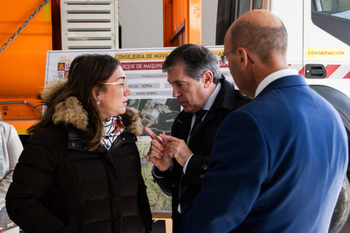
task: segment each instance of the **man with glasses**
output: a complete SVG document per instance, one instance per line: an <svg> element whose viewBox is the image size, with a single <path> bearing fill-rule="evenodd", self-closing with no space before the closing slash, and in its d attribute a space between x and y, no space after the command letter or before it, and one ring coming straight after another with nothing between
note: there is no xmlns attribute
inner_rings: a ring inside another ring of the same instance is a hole
<svg viewBox="0 0 350 233"><path fill-rule="evenodd" d="M288 68L286 56L287 50L287 32L280 19L268 11L262 10L254 10L243 15L232 24L226 34L224 44L224 53L227 57L230 71L234 80L241 92L254 99L251 103L229 114L222 123L217 132L207 173L204 178L201 191L194 202L192 208L183 218L183 233L224 233L228 232L241 233L279 232L288 233L327 233L331 219L347 170L348 145L346 132L340 117L334 108L307 85L305 78L296 71Z"/></svg>
<svg viewBox="0 0 350 233"><path fill-rule="evenodd" d="M247 98L242 96L234 86L224 78L220 71L220 67L219 60L215 54L208 49L202 46L193 44L185 44L173 50L166 59L163 65L163 71L168 73L168 81L173 88L173 96L177 98L183 109L179 114L175 120L172 129L172 136L166 136L162 133L159 139L149 128L144 128L153 138L148 156L154 164L153 171L153 175L156 181L165 193L172 196L173 232L178 233L181 220L181 216L191 208L193 201L200 191L202 180L207 171L210 154L216 132L223 119L231 112L249 102Z"/></svg>

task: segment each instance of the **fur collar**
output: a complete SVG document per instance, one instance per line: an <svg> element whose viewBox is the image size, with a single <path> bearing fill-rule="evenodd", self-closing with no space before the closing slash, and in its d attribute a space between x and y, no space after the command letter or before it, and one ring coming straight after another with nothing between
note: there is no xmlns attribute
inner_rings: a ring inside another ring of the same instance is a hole
<svg viewBox="0 0 350 233"><path fill-rule="evenodd" d="M55 106L55 112L52 117L52 122L56 125L63 123L66 125L72 124L76 128L83 131L88 131L88 113L83 107L81 103L75 96L72 96ZM126 112L121 115L125 129L124 131L130 132L137 136L142 134L142 127L140 114L138 110L131 107L127 107ZM45 88L41 94L41 98L43 99L44 103L49 103L53 97L57 94L66 83L66 79L59 79L49 83Z"/></svg>

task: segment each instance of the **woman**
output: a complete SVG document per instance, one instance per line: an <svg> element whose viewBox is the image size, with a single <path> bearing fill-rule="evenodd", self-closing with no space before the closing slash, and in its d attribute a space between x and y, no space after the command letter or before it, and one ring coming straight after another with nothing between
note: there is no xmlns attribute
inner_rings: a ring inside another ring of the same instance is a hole
<svg viewBox="0 0 350 233"><path fill-rule="evenodd" d="M23 149L23 147L17 132L14 126L6 123L2 121L1 112L0 113L0 171L0 209L5 206L5 196L8 189L12 181L13 172L18 161L18 159Z"/></svg>
<svg viewBox="0 0 350 233"><path fill-rule="evenodd" d="M6 201L9 217L27 233L34 232L42 233L57 232L98 233L121 232L130 233L151 232L151 215L145 185L141 175L139 154L135 143L137 135L142 134L142 128L137 110L127 108L127 97L131 92L127 85L125 75L118 60L108 55L82 55L72 61L67 80L55 81L46 87L41 96L47 105L47 108L41 122L29 129L32 134L20 158L14 173L14 178L7 194Z"/></svg>

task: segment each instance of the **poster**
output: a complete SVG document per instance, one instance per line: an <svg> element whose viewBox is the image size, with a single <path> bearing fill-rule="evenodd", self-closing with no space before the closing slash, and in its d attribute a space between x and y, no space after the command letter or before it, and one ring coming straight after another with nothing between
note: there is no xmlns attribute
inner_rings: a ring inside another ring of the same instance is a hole
<svg viewBox="0 0 350 233"><path fill-rule="evenodd" d="M139 110L142 116L142 123L143 127L149 127L157 134L164 132L169 136L171 133L171 128L175 118L182 109L176 98L172 97L172 87L167 81L167 74L162 72L162 65L165 59L174 48L167 47L168 48L135 49L105 50L71 51L73 50L61 51L48 51L47 58L45 85L49 82L58 78L63 78L67 75L71 62L76 56L84 54L106 54L114 57L121 61L121 64L128 81L128 86L132 92L128 97L128 106L133 107ZM151 172L152 164L148 159L146 155L148 154L151 139L145 131L138 139L137 143L140 153L143 177L147 186L147 191L151 208L153 212L171 212L171 198L165 195L154 181ZM217 54L218 58L223 54L223 46L213 46L208 48ZM232 78L229 72L228 66L222 65L221 70L224 76L231 82Z"/></svg>

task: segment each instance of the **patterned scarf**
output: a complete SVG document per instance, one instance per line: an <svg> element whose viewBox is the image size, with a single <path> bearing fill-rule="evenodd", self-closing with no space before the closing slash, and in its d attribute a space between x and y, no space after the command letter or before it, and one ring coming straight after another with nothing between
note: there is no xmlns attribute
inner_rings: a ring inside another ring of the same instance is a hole
<svg viewBox="0 0 350 233"><path fill-rule="evenodd" d="M104 123L104 129L102 143L104 147L108 150L110 149L112 144L117 137L121 134L123 130L123 126L122 119L120 116L113 116L105 122Z"/></svg>

